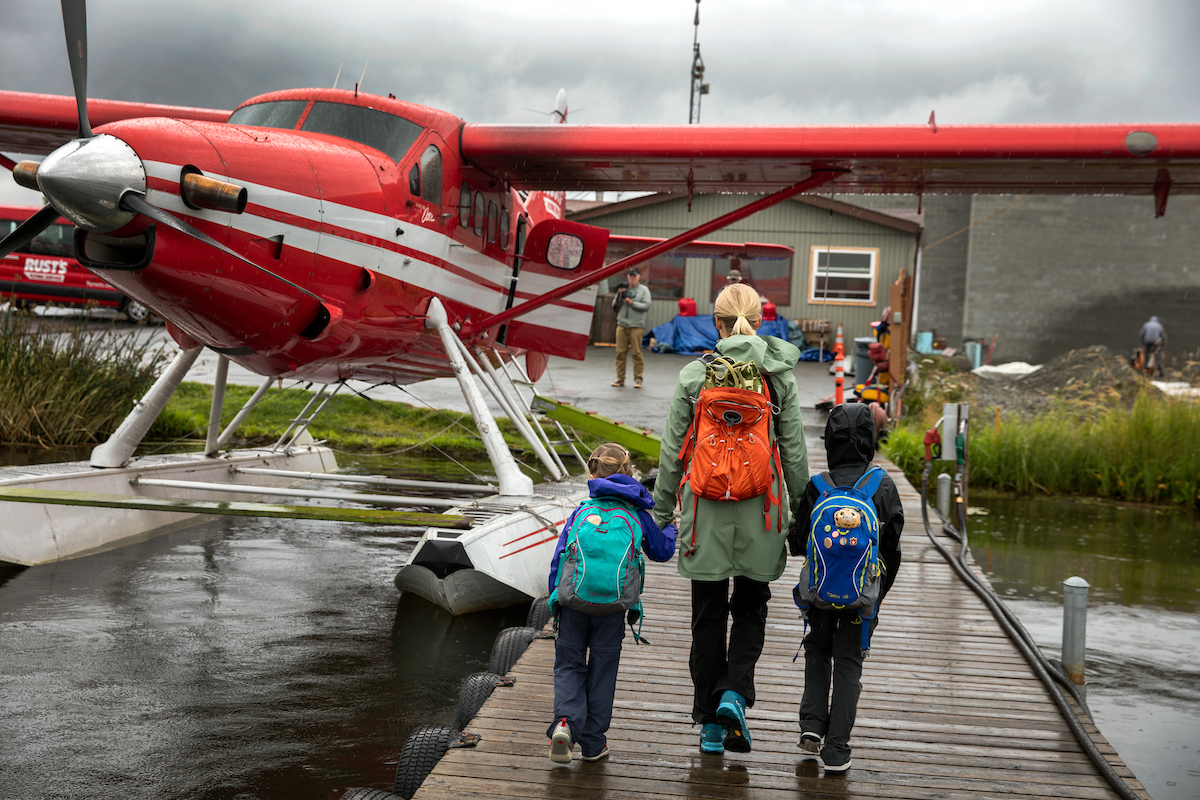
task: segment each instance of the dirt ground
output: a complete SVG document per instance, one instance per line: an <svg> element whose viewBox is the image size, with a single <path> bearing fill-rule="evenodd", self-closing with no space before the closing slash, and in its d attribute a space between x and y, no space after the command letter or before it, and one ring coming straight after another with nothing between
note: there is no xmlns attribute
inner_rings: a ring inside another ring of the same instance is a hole
<svg viewBox="0 0 1200 800"><path fill-rule="evenodd" d="M1069 351L1053 359L1034 371L1019 377L992 374L980 375L963 372L956 376L971 397L972 404L980 408L1000 407L1023 415L1039 414L1056 398L1083 405L1118 402L1129 406L1142 391L1161 396L1161 391L1130 367L1128 356L1115 354L1103 345ZM1184 359L1183 368L1166 368L1161 380L1188 383L1200 387L1200 360Z"/></svg>

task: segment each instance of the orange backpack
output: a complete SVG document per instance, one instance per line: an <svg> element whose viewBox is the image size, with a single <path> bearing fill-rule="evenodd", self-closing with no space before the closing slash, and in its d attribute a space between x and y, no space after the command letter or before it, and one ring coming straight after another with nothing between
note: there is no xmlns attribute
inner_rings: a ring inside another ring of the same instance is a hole
<svg viewBox="0 0 1200 800"><path fill-rule="evenodd" d="M700 497L717 501L741 501L765 495L764 517L766 530L771 530L771 509L781 504L773 491L774 476L780 472L778 446L772 428L778 409L772 402L769 383L752 362L738 362L711 354L700 359L706 364L705 381L695 403L694 418L685 436L678 458L690 460L680 483L679 499L681 503L683 483L690 483L696 503ZM695 520L693 516L691 546L683 553L690 556L696 549ZM780 509L775 530L782 530L782 513Z"/></svg>

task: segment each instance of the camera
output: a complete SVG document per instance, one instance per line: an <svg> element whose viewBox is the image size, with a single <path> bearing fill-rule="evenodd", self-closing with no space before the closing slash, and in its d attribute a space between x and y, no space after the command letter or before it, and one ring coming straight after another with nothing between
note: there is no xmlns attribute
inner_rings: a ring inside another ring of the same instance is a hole
<svg viewBox="0 0 1200 800"><path fill-rule="evenodd" d="M618 311L621 304L629 287L629 284L627 280L622 280L616 284L613 302L613 311Z"/></svg>

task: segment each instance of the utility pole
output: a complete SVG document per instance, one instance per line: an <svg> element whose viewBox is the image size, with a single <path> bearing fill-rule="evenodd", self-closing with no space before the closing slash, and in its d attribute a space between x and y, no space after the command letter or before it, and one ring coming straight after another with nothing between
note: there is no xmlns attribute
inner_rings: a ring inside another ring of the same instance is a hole
<svg viewBox="0 0 1200 800"><path fill-rule="evenodd" d="M705 67L700 52L700 46L698 42L699 8L701 0L696 0L696 8L694 20L694 26L693 61L691 69L691 84L689 108L689 124L700 123L701 97L709 93L709 84L703 82Z"/></svg>

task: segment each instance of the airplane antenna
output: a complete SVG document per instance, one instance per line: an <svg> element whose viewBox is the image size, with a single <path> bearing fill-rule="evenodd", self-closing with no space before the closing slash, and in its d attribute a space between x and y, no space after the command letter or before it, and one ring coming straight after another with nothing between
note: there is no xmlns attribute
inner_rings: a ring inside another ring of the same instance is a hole
<svg viewBox="0 0 1200 800"><path fill-rule="evenodd" d="M358 89L363 82L365 78L365 74L369 65L369 57L365 64L360 80L356 85L356 97Z"/></svg>
<svg viewBox="0 0 1200 800"><path fill-rule="evenodd" d="M339 62L339 67L337 73L335 77L335 81L332 88L336 89L344 63L344 61Z"/></svg>
<svg viewBox="0 0 1200 800"><path fill-rule="evenodd" d="M700 46L698 40L699 12L700 0L696 0L696 8L694 20L693 62L691 69L691 86L689 108L689 124L700 123L701 96L709 94L710 84L703 82L705 67L700 52Z"/></svg>

